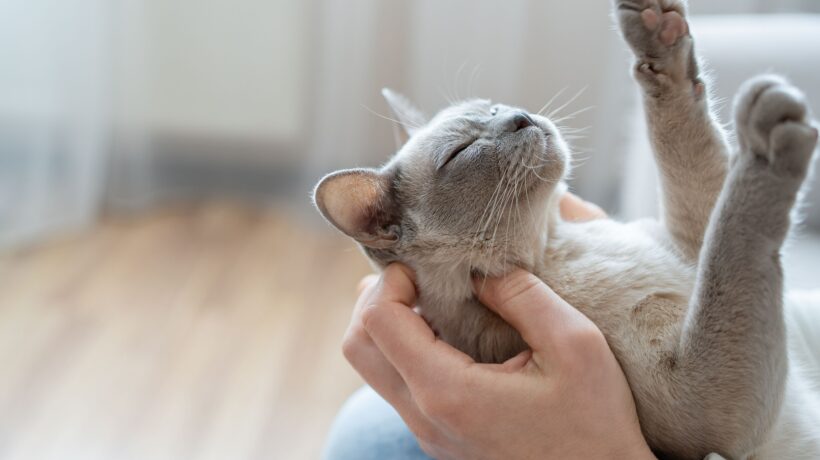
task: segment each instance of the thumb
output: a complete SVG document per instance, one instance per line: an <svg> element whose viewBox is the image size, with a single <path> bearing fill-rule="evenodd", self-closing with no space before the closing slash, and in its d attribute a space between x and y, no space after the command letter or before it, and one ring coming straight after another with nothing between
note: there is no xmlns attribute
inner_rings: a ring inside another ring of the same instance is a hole
<svg viewBox="0 0 820 460"><path fill-rule="evenodd" d="M498 314L518 331L526 343L535 351L549 354L560 353L567 333L582 328L587 329L591 323L589 319L565 301L536 276L522 269L518 269L503 277L480 279L474 282L477 295L482 303Z"/></svg>

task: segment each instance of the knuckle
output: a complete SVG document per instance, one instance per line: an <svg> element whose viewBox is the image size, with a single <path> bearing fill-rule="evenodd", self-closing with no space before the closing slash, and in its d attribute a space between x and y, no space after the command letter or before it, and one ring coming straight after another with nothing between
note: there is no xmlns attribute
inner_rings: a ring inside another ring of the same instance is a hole
<svg viewBox="0 0 820 460"><path fill-rule="evenodd" d="M346 360L352 364L358 362L365 339L362 331L351 331L350 333L346 334L342 342L342 353Z"/></svg>
<svg viewBox="0 0 820 460"><path fill-rule="evenodd" d="M536 289L541 285L541 281L537 277L527 272L521 271L503 279L500 283L494 285L495 289L493 298L498 304L502 305L510 302Z"/></svg>
<svg viewBox="0 0 820 460"><path fill-rule="evenodd" d="M566 342L569 354L576 360L582 360L583 362L598 361L605 357L609 349L607 342L602 332L594 325L590 324L579 328L569 333Z"/></svg>
<svg viewBox="0 0 820 460"><path fill-rule="evenodd" d="M367 331L377 322L382 313L381 309L378 305L373 304L369 305L365 305L361 312L361 324L364 330Z"/></svg>

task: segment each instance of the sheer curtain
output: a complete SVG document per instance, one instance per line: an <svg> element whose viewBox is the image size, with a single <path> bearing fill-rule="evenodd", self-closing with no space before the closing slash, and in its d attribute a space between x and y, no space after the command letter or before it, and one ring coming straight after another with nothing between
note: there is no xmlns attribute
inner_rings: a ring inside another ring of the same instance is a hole
<svg viewBox="0 0 820 460"><path fill-rule="evenodd" d="M105 167L109 89L108 1L103 0L0 2L0 137L0 246L25 243L54 232L75 230L94 220L100 208Z"/></svg>

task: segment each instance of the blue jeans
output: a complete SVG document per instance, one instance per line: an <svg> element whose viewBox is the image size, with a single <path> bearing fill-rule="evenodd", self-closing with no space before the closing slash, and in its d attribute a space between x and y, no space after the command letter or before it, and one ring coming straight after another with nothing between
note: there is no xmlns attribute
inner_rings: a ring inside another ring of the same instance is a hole
<svg viewBox="0 0 820 460"><path fill-rule="evenodd" d="M431 460L420 448L415 438L393 407L368 386L356 391L343 406L332 425L323 457L326 460Z"/></svg>

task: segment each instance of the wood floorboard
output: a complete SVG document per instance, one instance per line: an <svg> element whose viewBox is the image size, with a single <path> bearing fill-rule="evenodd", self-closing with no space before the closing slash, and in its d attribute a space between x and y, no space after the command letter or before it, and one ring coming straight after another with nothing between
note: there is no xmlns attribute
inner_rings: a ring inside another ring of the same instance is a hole
<svg viewBox="0 0 820 460"><path fill-rule="evenodd" d="M320 456L324 438L339 404L362 383L342 358L339 345L354 301L356 281L370 270L362 255L348 241L329 232L300 224L283 209L259 210L221 202L167 210L136 218L109 219L81 235L0 256L0 459L314 459Z"/></svg>

